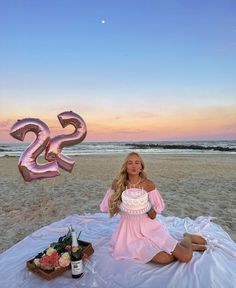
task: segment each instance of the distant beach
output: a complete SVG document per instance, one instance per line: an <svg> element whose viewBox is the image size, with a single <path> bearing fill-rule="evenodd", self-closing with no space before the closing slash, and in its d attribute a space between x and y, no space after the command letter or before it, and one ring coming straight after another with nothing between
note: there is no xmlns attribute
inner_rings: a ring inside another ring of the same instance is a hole
<svg viewBox="0 0 236 288"><path fill-rule="evenodd" d="M61 170L61 175L55 178L39 180L27 183L19 174L17 165L18 157L0 157L0 163L1 211L0 215L1 233L0 251L2 252L37 229L72 214L79 214L99 212L99 204L117 172L126 153L116 153L112 154L75 156L76 164L71 174ZM191 155L179 154L158 154L141 154L145 160L147 175L155 182L165 201L167 207L162 215L195 218L202 215L209 215L216 218L214 222L220 224L236 242L236 155L232 153L228 154L222 153L207 154L201 153Z"/></svg>

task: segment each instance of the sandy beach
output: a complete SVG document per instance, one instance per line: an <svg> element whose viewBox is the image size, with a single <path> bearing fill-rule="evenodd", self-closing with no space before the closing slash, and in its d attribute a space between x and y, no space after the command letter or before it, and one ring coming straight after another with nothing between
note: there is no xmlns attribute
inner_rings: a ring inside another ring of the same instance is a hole
<svg viewBox="0 0 236 288"><path fill-rule="evenodd" d="M0 212L1 239L0 246L0 252L4 251L37 229L72 214L94 213L99 212L99 204L117 172L125 155L118 154L114 155L91 155L75 157L76 163L72 173L61 170L61 175L55 178L38 180L31 182L25 182L19 173L17 165L18 157L4 157L0 158L0 198L1 203ZM236 241L236 155L229 154L207 155L143 155L148 175L156 184L166 203L166 208L162 215L167 216L187 217L194 218L203 215L209 215L217 218L213 221L218 224Z"/></svg>

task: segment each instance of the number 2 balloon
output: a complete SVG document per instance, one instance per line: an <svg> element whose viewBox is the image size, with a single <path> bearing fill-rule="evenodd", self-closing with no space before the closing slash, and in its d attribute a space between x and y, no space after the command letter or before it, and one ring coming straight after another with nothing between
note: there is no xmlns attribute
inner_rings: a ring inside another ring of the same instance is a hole
<svg viewBox="0 0 236 288"><path fill-rule="evenodd" d="M71 111L66 111L58 115L58 118L63 128L70 124L74 126L75 130L72 134L66 135L59 135L51 139L50 136L50 131L47 125L39 119L33 118L25 118L16 122L10 129L10 135L15 138L21 141L24 141L25 135L29 132L33 132L36 136L35 140L31 143L21 155L18 162L18 167L21 174L25 181L27 182L38 179L54 177L60 175L59 170L59 166L65 170L71 172L73 168L75 161L69 157L66 156L60 151L65 147L77 144L83 141L87 133L86 125L83 119L75 113ZM44 150L46 151L45 157L48 162L41 164L37 163L37 159Z"/></svg>

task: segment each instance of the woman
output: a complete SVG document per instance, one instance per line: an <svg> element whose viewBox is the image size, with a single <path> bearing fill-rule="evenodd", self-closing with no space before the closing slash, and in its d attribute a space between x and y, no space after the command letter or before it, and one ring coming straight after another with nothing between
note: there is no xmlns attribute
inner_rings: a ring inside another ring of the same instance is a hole
<svg viewBox="0 0 236 288"><path fill-rule="evenodd" d="M164 225L155 219L157 213L161 213L164 209L164 203L160 194L151 180L147 179L144 170L144 162L138 153L132 152L127 155L119 172L117 178L113 181L112 186L107 192L99 208L103 213L109 211L111 217L118 213L121 217L117 228L113 234L111 243L112 249L112 254L115 259L132 259L144 263L151 261L162 264L168 264L175 260L183 262L187 262L191 260L193 251L204 251L206 242L204 238L198 235L194 235L186 233L183 235L183 239L180 243L169 234ZM131 215L120 208L122 192L126 190L138 190L142 189L148 193L148 198L152 208L146 213L135 215Z"/></svg>

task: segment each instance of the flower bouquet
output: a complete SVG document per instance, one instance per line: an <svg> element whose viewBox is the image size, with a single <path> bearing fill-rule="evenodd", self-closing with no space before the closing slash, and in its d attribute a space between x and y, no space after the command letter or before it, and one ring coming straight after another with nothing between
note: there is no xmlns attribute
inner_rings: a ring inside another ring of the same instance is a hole
<svg viewBox="0 0 236 288"><path fill-rule="evenodd" d="M71 231L70 228L67 234L59 238L57 242L51 243L49 247L42 252L37 255L32 259L27 262L27 266L29 270L35 273L48 280L50 280L62 274L66 270L70 269L70 263L71 241L72 241L71 236ZM94 251L91 243L83 241L78 238L78 242L82 249L84 256L88 257L93 254Z"/></svg>

